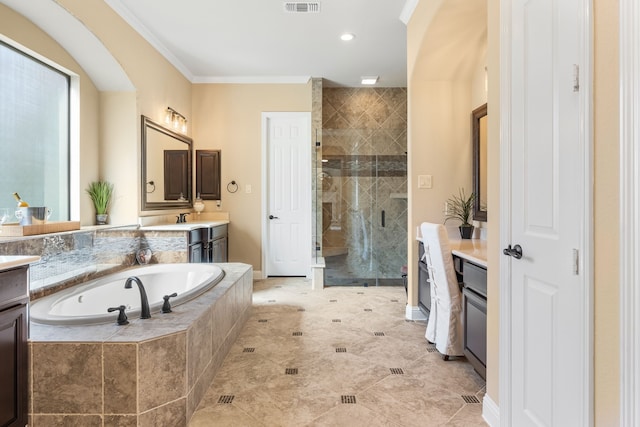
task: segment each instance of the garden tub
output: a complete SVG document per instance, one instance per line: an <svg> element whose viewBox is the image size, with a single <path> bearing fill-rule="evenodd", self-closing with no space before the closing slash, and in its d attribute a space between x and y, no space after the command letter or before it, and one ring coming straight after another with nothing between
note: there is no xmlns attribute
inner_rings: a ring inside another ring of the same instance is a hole
<svg viewBox="0 0 640 427"><path fill-rule="evenodd" d="M136 267L120 271L73 287L37 300L30 304L30 320L37 323L53 325L82 325L115 322L119 312L108 312L107 309L124 305L126 309L126 314L131 318L139 316L141 309L141 299L139 290L134 281L132 289L125 289L124 284L128 278L137 277L145 288L152 314L160 311L163 303L163 296L177 293L177 297L171 298L171 305L176 306L192 299L212 288L224 277L224 272L219 266L211 264L175 263L177 264L155 264Z"/></svg>

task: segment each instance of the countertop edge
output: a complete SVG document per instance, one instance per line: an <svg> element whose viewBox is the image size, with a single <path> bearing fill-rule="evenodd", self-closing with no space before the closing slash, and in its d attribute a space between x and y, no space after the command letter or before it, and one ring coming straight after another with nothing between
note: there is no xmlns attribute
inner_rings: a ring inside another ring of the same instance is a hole
<svg viewBox="0 0 640 427"><path fill-rule="evenodd" d="M17 267L23 266L29 264L34 263L40 260L42 258L39 256L0 256L0 271L2 271Z"/></svg>

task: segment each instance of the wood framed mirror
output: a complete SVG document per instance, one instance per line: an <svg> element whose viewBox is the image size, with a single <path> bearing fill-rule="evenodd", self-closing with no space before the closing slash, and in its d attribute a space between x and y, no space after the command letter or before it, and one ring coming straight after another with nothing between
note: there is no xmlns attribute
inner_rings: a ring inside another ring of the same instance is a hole
<svg viewBox="0 0 640 427"><path fill-rule="evenodd" d="M477 221L487 221L487 206L486 202L487 192L487 105L486 103L472 111L472 139L473 161L473 189L475 197L475 201L473 209L473 219Z"/></svg>
<svg viewBox="0 0 640 427"><path fill-rule="evenodd" d="M141 154L141 210L173 209L178 208L192 208L192 142L191 138L168 129L146 117L142 116L141 127L142 131L141 138L142 147Z"/></svg>

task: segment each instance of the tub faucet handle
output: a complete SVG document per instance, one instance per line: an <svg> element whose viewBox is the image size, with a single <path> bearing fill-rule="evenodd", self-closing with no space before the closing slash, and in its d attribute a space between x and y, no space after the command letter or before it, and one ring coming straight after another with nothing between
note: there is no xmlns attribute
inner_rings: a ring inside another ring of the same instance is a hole
<svg viewBox="0 0 640 427"><path fill-rule="evenodd" d="M129 322L125 312L127 306L121 305L118 307L112 307L107 309L108 313L109 312L119 311L117 322L118 325L125 325L129 324Z"/></svg>
<svg viewBox="0 0 640 427"><path fill-rule="evenodd" d="M164 304L163 302L162 310L161 308L162 313L168 313L172 312L171 305L169 299L177 296L177 292L172 294L163 296Z"/></svg>

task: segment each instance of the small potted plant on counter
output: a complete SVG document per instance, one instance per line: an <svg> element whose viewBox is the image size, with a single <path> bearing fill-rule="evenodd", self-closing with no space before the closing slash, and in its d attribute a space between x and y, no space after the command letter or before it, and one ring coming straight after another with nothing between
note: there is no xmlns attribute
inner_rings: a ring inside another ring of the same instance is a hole
<svg viewBox="0 0 640 427"><path fill-rule="evenodd" d="M108 211L110 206L113 193L113 184L105 181L95 181L90 183L86 191L93 202L96 213L96 225L103 225L107 223Z"/></svg>
<svg viewBox="0 0 640 427"><path fill-rule="evenodd" d="M445 223L451 219L457 219L461 221L461 225L459 227L461 238L466 239L470 239L473 233L474 227L470 222L471 214L475 200L475 196L473 192L468 196L465 195L464 189L461 188L458 194L453 196L447 200L447 210L445 213Z"/></svg>

